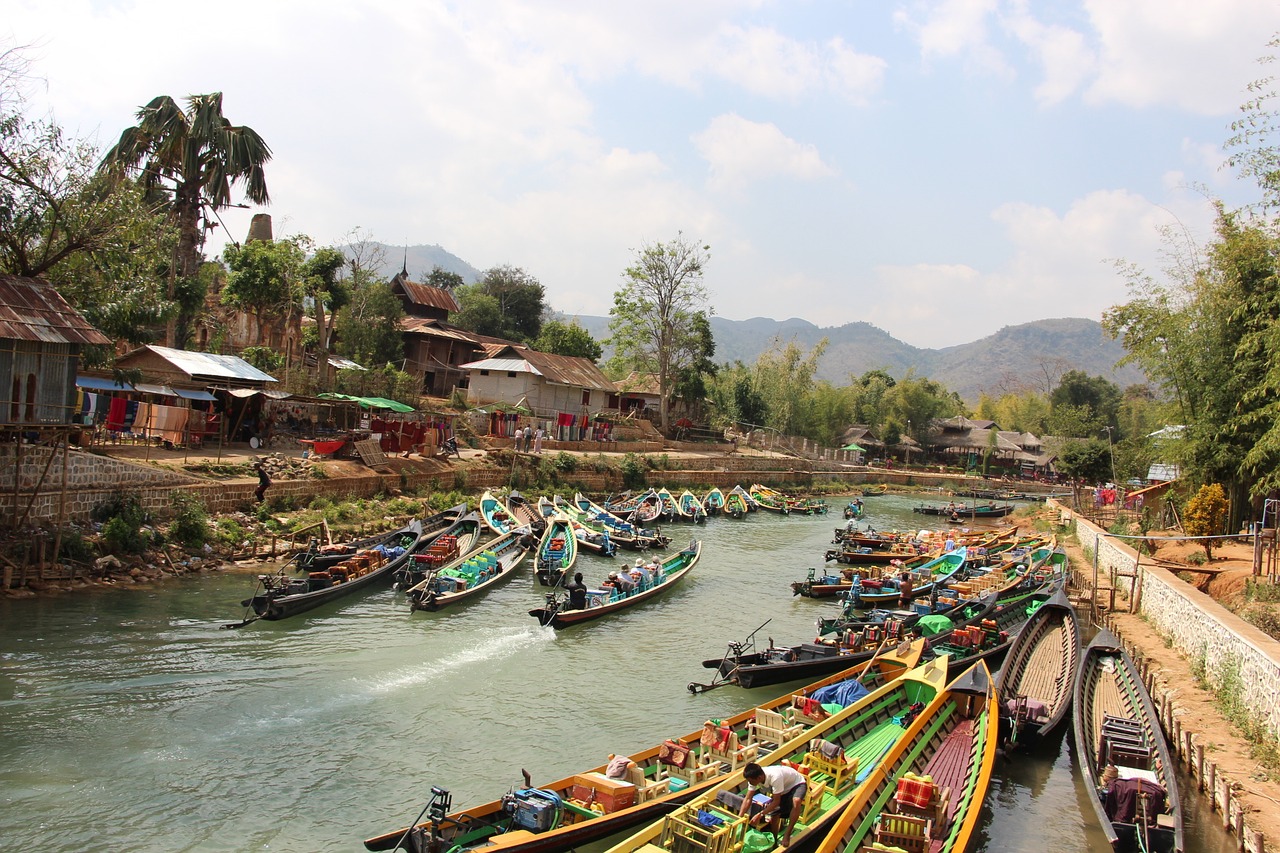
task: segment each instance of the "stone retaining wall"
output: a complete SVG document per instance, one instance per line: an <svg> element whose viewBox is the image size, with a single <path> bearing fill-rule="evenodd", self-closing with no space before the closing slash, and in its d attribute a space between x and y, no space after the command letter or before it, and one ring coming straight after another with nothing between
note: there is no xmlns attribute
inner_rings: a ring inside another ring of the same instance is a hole
<svg viewBox="0 0 1280 853"><path fill-rule="evenodd" d="M1248 818L1248 812L1239 795L1249 781L1245 778L1233 778L1225 768L1218 765L1211 754L1215 744L1211 737L1184 726L1176 701L1179 690L1161 678L1161 673L1136 649L1126 644L1156 709L1161 727L1165 731L1170 748L1196 782L1199 792L1208 798L1214 811L1221 815L1224 828L1237 836L1238 849L1251 853L1265 853L1267 847L1265 837ZM1124 637L1115 624L1109 624L1110 628L1119 636Z"/></svg>
<svg viewBox="0 0 1280 853"><path fill-rule="evenodd" d="M1111 577L1114 586L1117 574L1133 574L1137 570L1137 611L1152 627L1171 640L1172 646L1193 662L1203 661L1206 681L1214 688L1221 687L1224 673L1234 665L1237 670L1245 704L1254 709L1273 734L1280 736L1280 643L1165 569L1141 563L1135 550L1081 517L1075 517L1077 537L1086 550L1097 555L1099 577ZM1056 502L1051 503L1061 511L1064 523L1070 523L1073 514Z"/></svg>

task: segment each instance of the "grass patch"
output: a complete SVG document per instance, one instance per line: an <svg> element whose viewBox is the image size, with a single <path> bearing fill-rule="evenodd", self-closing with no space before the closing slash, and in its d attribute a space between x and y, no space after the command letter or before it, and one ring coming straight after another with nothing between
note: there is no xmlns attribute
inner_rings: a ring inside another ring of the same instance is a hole
<svg viewBox="0 0 1280 853"><path fill-rule="evenodd" d="M1229 656L1224 662L1219 677L1219 683L1215 692L1215 703L1229 721L1235 725L1248 744L1250 757L1271 772L1280 771L1280 749L1275 738L1264 723L1253 715L1246 698L1238 659Z"/></svg>

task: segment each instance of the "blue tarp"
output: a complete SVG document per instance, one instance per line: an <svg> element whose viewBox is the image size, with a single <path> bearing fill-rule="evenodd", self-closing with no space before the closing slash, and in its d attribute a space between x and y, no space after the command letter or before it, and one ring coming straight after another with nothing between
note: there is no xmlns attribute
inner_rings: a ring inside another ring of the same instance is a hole
<svg viewBox="0 0 1280 853"><path fill-rule="evenodd" d="M824 704L837 704L846 708L870 692L858 679L853 678L821 688L813 693L810 697Z"/></svg>

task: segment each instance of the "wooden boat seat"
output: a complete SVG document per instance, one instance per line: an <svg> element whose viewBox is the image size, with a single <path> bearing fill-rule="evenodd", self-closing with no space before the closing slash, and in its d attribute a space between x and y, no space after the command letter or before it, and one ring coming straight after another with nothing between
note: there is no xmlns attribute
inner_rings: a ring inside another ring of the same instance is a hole
<svg viewBox="0 0 1280 853"><path fill-rule="evenodd" d="M814 780L814 773L825 777L824 781L835 795L839 796L845 787L856 779L859 763L858 757L849 758L842 751L834 757L829 757L821 751L820 745L826 741L815 741L801 763L808 768L810 778Z"/></svg>
<svg viewBox="0 0 1280 853"><path fill-rule="evenodd" d="M823 799L828 787L827 782L815 780L811 777L807 783L806 792L800 815L799 822L807 826L820 816L823 804Z"/></svg>
<svg viewBox="0 0 1280 853"><path fill-rule="evenodd" d="M900 848L911 853L925 853L929 848L929 844L932 833L932 825L930 819L897 814L884 813L880 816L874 833L875 841L883 845Z"/></svg>
<svg viewBox="0 0 1280 853"><path fill-rule="evenodd" d="M717 814L723 822L717 826L705 826L697 820L698 808L686 807L668 815L664 822L657 848L665 853L737 853L742 850L747 824L746 818L735 816L728 819Z"/></svg>
<svg viewBox="0 0 1280 853"><path fill-rule="evenodd" d="M643 769L637 765L631 765L627 771L626 780L636 786L637 802L643 803L664 796L669 792L670 780L668 776L662 775L662 768L658 767L661 778L650 779L646 777Z"/></svg>
<svg viewBox="0 0 1280 853"><path fill-rule="evenodd" d="M946 832L948 824L948 810L950 803L951 789L947 787L941 787L935 786L931 799L926 806L922 807L899 799L896 792L892 802L893 812L902 815L928 819L931 823L933 835L940 838Z"/></svg>
<svg viewBox="0 0 1280 853"><path fill-rule="evenodd" d="M708 721L704 729L702 743L703 749L700 755L700 764L729 765L731 771L736 770L757 758L759 751L759 744L750 742L742 745L738 733L718 728Z"/></svg>
<svg viewBox="0 0 1280 853"><path fill-rule="evenodd" d="M756 743L779 746L796 737L804 731L805 727L803 723L794 722L782 713L758 707L754 712L752 721L747 724L751 739Z"/></svg>
<svg viewBox="0 0 1280 853"><path fill-rule="evenodd" d="M792 719L810 726L827 719L830 715L817 700L802 694L793 694L790 703Z"/></svg>

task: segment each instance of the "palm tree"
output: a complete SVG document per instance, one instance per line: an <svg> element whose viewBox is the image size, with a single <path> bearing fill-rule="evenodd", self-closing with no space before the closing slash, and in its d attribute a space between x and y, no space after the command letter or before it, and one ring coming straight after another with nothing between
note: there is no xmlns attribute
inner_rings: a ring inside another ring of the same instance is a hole
<svg viewBox="0 0 1280 853"><path fill-rule="evenodd" d="M205 231L212 226L205 211L214 213L231 205L231 186L241 182L248 200L261 206L270 203L263 167L273 154L258 133L249 127L232 125L222 114L222 92L188 96L185 112L170 96L158 96L137 112L138 124L124 130L115 146L106 154L100 168L120 178L135 176L149 194L160 194L170 199L170 216L179 229L175 276L189 280L198 274ZM169 322L166 342L173 346L174 322ZM175 297L176 277L170 275L169 300Z"/></svg>

